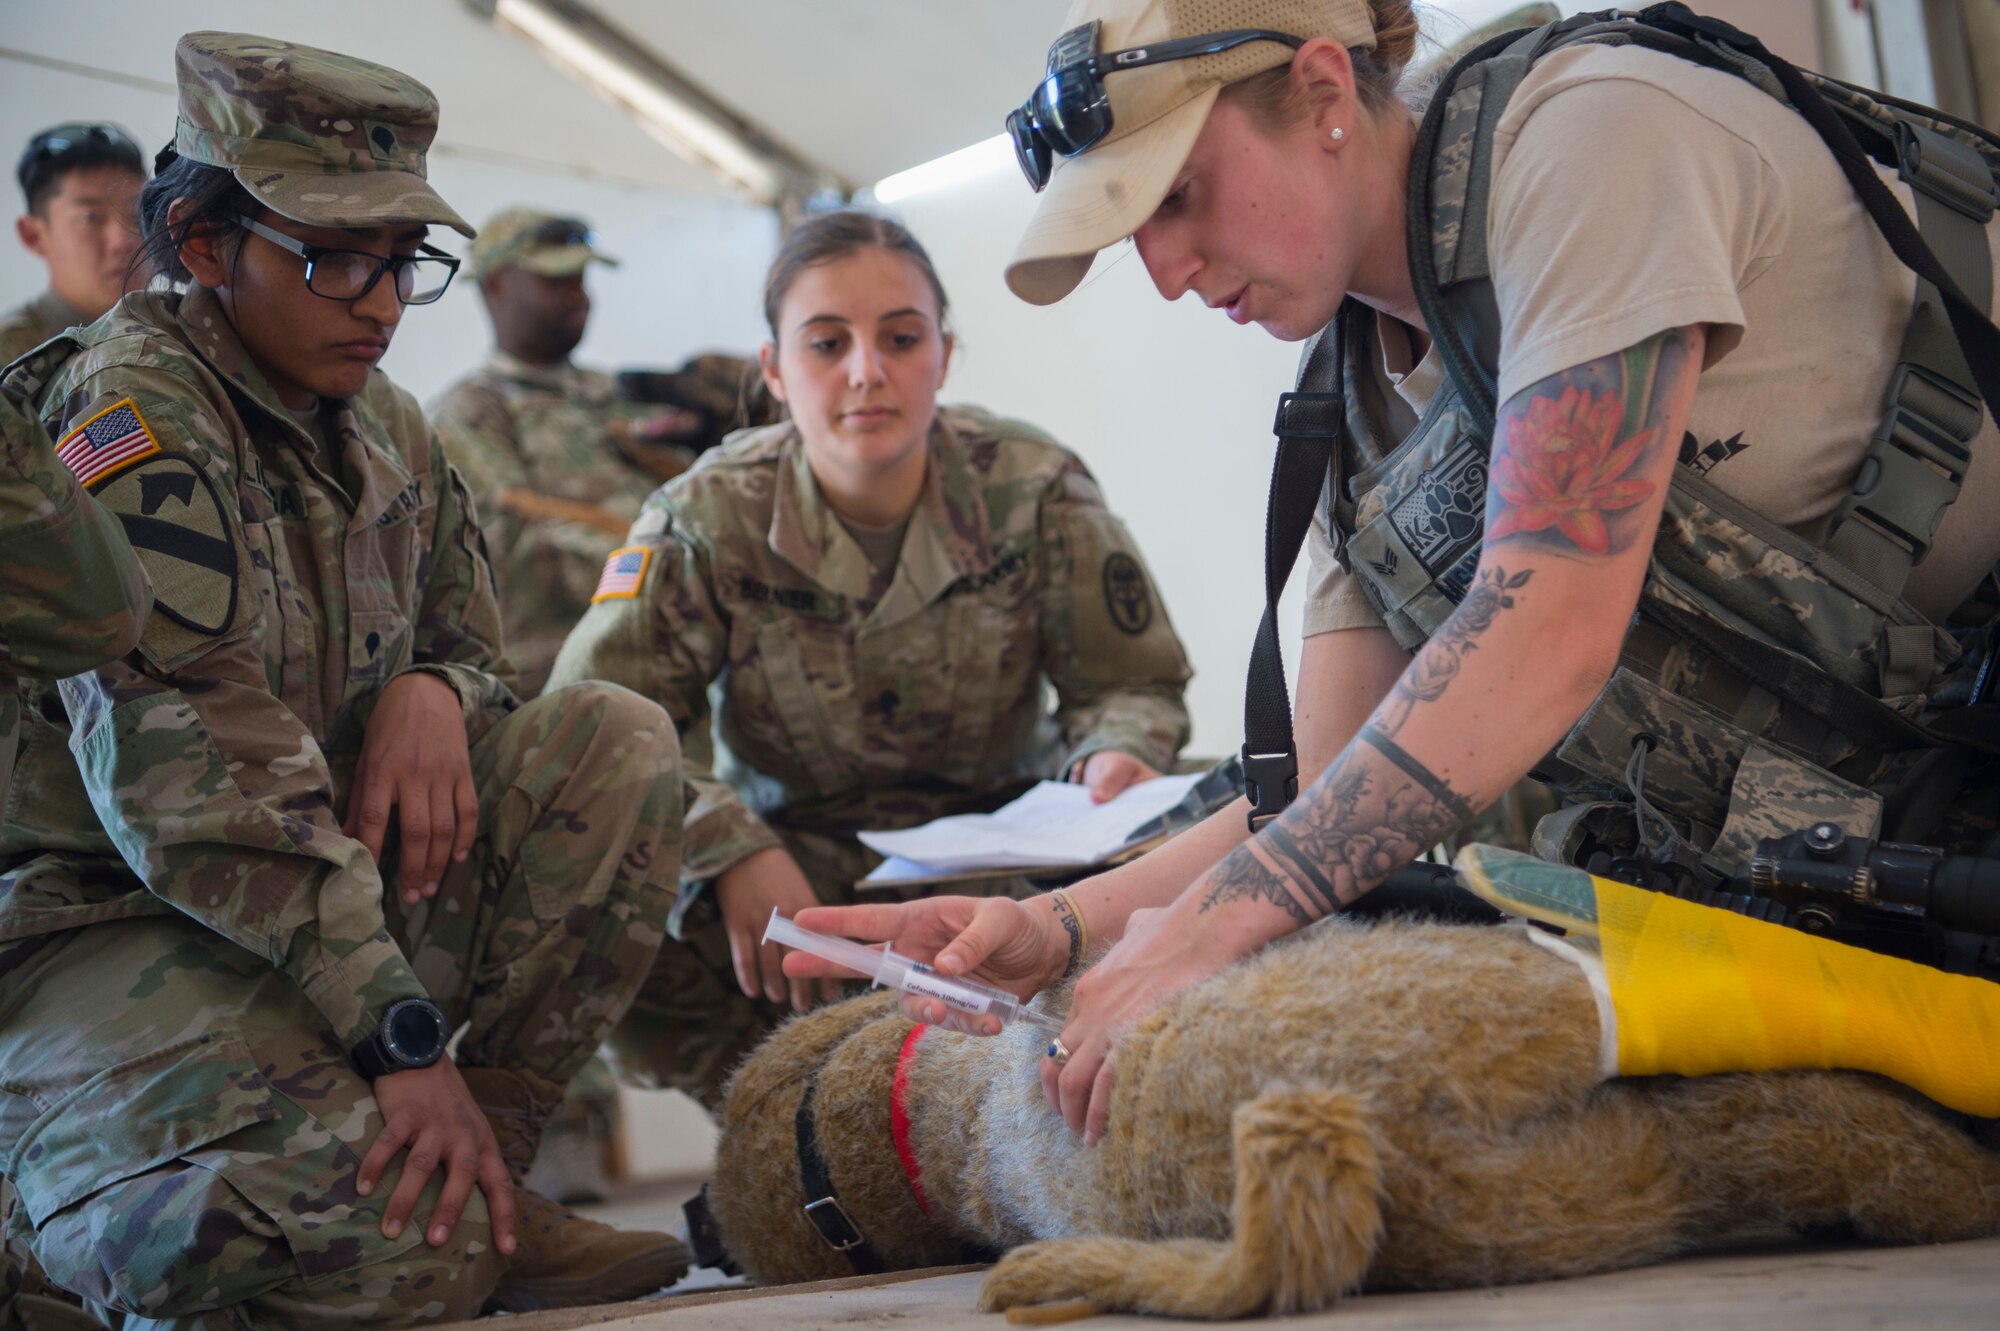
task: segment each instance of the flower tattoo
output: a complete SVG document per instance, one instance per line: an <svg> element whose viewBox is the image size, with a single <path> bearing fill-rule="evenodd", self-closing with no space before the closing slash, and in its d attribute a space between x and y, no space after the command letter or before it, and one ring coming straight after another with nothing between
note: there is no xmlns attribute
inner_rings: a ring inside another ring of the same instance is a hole
<svg viewBox="0 0 2000 1331"><path fill-rule="evenodd" d="M1613 389L1596 393L1571 385L1557 397L1537 396L1528 403L1526 413L1511 412L1505 417L1506 447L1494 453L1493 484L1503 502L1489 521L1487 540L1496 541L1514 534L1557 531L1583 552L1605 555L1611 548L1611 536L1603 514L1629 508L1652 496L1656 483L1625 477L1654 441L1656 428L1648 427L1621 441L1616 438L1625 412L1624 394Z"/></svg>

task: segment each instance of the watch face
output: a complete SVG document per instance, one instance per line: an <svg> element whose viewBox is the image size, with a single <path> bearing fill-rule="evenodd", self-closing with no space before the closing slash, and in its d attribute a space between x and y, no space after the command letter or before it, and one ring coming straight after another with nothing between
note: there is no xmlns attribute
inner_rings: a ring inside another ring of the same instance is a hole
<svg viewBox="0 0 2000 1331"><path fill-rule="evenodd" d="M394 1005L385 1018L383 1030L384 1043L395 1058L411 1066L425 1066L435 1061L443 1049L445 1033L437 1012L429 1003L419 1000L409 1000Z"/></svg>

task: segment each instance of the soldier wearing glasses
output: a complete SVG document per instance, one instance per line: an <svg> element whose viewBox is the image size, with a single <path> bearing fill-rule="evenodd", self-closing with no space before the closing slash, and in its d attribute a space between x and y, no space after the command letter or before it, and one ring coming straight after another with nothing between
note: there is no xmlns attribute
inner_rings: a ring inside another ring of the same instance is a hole
<svg viewBox="0 0 2000 1331"><path fill-rule="evenodd" d="M451 460L464 475L495 558L506 641L525 694L539 692L566 635L589 605L606 557L621 542L649 490L689 466L694 454L679 442L700 430L696 414L673 406L622 401L611 375L575 365L569 357L584 335L592 304L583 277L592 262L615 266L584 221L516 207L487 220L471 249L470 264L493 324L496 349L483 367L454 384L430 409Z"/></svg>
<svg viewBox="0 0 2000 1331"><path fill-rule="evenodd" d="M238 1324L375 1323L470 1317L490 1305L513 1309L631 1297L677 1279L686 1257L669 1235L617 1232L517 1188L566 1082L621 1017L656 953L678 867L682 788L675 731L659 707L615 686L591 683L518 705L508 683L492 581L467 496L413 400L374 369L409 307L441 296L457 264L426 239L432 224L472 232L424 179L438 105L424 86L392 69L294 44L209 31L178 44L179 120L173 151L140 206L151 257L186 290L133 295L108 318L53 342L15 368L78 482L121 520L158 593L135 653L55 686L30 684L21 766L0 859L0 1167L20 1197L10 1232L57 1285L105 1320L233 1317Z"/></svg>
<svg viewBox="0 0 2000 1331"><path fill-rule="evenodd" d="M15 172L28 211L14 224L20 244L43 261L49 273L49 288L40 296L0 317L0 365L10 362L67 327L91 322L111 308L127 288L138 243L136 198L147 177L144 157L130 135L113 123L70 123L43 130L29 141Z"/></svg>

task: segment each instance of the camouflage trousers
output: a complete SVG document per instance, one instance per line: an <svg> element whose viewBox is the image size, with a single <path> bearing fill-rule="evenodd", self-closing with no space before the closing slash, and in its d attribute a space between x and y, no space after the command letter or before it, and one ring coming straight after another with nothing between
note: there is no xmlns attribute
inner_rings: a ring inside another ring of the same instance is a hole
<svg viewBox="0 0 2000 1331"><path fill-rule="evenodd" d="M334 1327L474 1317L504 1271L477 1191L449 1243L432 1249L416 1223L391 1240L380 1231L390 1187L359 1197L354 1176L383 1123L371 1091L299 989L261 957L176 914L101 923L28 940L0 955L0 1167L20 1194L11 1236L30 1250L50 1279L113 1325ZM460 1036L459 1063L527 1069L558 1082L575 1073L623 1014L659 947L678 869L682 790L674 728L659 707L615 686L588 683L547 696L494 723L471 749L481 826L472 856L447 870L437 897L405 913L388 893L388 925ZM426 1215L441 1190L441 1174L427 1188L415 1214Z"/></svg>
<svg viewBox="0 0 2000 1331"><path fill-rule="evenodd" d="M727 936L712 882L677 914L675 934L664 945L625 1018L614 1031L605 1051L615 1075L629 1086L681 1090L714 1114L719 1113L724 1085L736 1066L793 1011L790 1006L744 995L736 979ZM780 827L776 829L821 901L828 904L911 899L926 894L926 889L857 890L854 885L880 860L856 840ZM1018 876L956 883L935 890L964 895L1033 896L1041 889Z"/></svg>

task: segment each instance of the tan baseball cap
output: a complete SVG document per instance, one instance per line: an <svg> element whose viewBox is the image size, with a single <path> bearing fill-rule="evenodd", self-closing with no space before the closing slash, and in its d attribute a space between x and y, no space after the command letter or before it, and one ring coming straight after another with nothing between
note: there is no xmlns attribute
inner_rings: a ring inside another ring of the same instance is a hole
<svg viewBox="0 0 2000 1331"><path fill-rule="evenodd" d="M506 210L486 220L469 252L470 273L478 278L507 267L519 267L547 277L568 277L580 272L593 260L616 268L618 260L594 247L595 235L588 223L578 218L522 207Z"/></svg>
<svg viewBox="0 0 2000 1331"><path fill-rule="evenodd" d="M1081 282L1098 250L1134 233L1158 207L1186 159L1222 87L1291 61L1295 48L1279 42L1251 42L1221 53L1109 72L1102 84L1111 109L1111 133L1078 157L1055 159L1051 178L1005 272L1008 285L1022 300L1043 305L1058 302ZM1374 48L1375 36L1367 0L1076 0L1050 53L1051 71L1080 46L1078 35L1097 23L1095 54L1240 29L1264 29L1304 39L1326 37L1350 48Z"/></svg>
<svg viewBox="0 0 2000 1331"><path fill-rule="evenodd" d="M253 197L282 216L310 225L355 228L419 223L447 225L470 238L476 233L427 183L425 160L438 126L438 102L424 83L386 66L296 43L237 33L198 31L182 36L175 51L179 103L174 150L183 158L230 170Z"/></svg>

